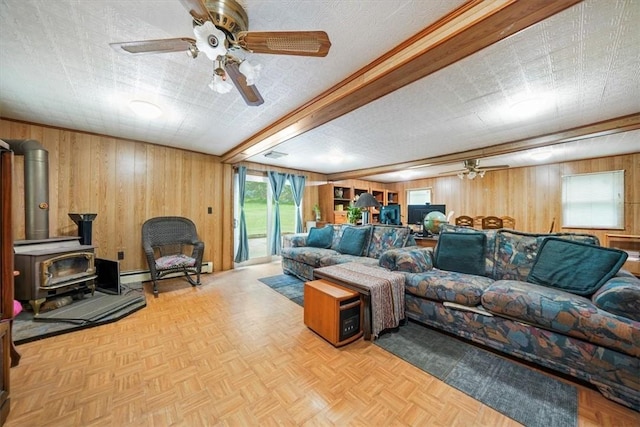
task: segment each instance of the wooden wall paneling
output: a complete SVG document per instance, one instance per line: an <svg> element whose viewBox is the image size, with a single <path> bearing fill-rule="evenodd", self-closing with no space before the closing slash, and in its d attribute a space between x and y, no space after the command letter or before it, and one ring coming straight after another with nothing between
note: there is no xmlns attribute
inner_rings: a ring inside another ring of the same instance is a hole
<svg viewBox="0 0 640 427"><path fill-rule="evenodd" d="M13 236L14 240L22 240L26 234L25 227L25 220L24 179L24 156L14 156L13 190L12 199L13 221Z"/></svg>
<svg viewBox="0 0 640 427"><path fill-rule="evenodd" d="M603 242L605 233L640 234L640 186L634 184L640 180L640 153L633 154L511 169L487 172L485 178L470 181L460 180L456 177L430 178L392 184L393 190L398 191L403 211L406 212L406 189L431 187L433 191L433 203L444 203L457 214L465 214L470 216L483 215L508 215L516 218L516 230L538 233L548 233L552 219L556 218L554 232L582 232L596 235ZM583 173L589 173L625 169L625 230L570 229L561 227L562 204L561 197L561 179L563 175Z"/></svg>
<svg viewBox="0 0 640 427"><path fill-rule="evenodd" d="M134 269L137 264L135 256L141 244L141 227L136 209L136 193L141 190L135 187L136 151L135 143L121 140L109 140L117 145L116 156L115 180L117 191L116 201L111 199L111 203L107 202L109 213L105 212L104 221L112 224L109 231L113 236L117 236L117 241L107 246L108 250L104 257L113 260L117 260L118 252L124 252L124 258L121 262L121 269ZM125 222L124 218L132 218Z"/></svg>
<svg viewBox="0 0 640 427"><path fill-rule="evenodd" d="M110 138L92 135L88 138L90 142L88 151L89 160L88 165L90 172L84 176L86 181L82 183L82 187L87 186L91 196L86 198L78 197L79 191L72 191L69 196L73 208L68 212L87 213L96 213L97 215L92 225L92 244L96 246L95 252L98 257L116 260L118 250L125 250L125 259L130 255L126 250L125 236L128 231L122 219L127 217L126 204L122 199L124 196L120 190L123 185L122 181L126 181L126 177L119 175L120 162L124 162L120 152L120 142ZM67 222L73 230L72 234L77 233L77 225L67 217ZM82 163L77 168L82 171L87 167Z"/></svg>
<svg viewBox="0 0 640 427"><path fill-rule="evenodd" d="M131 180L134 204L132 209L134 221L134 232L133 236L130 240L131 247L127 248L131 254L128 258L125 252L125 260L121 261L121 266L124 271L132 270L140 266L146 265L146 261L142 250L141 249L135 259L131 257L136 253L132 248L141 247L141 230L143 222L147 219L147 209L149 201L152 196L149 190L149 183L147 178L148 168L148 153L146 144L133 143L135 160L133 174L133 179Z"/></svg>

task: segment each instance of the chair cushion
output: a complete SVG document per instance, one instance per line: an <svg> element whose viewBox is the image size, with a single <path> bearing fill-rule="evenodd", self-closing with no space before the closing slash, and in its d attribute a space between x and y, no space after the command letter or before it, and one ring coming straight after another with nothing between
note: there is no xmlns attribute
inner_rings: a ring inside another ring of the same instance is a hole
<svg viewBox="0 0 640 427"><path fill-rule="evenodd" d="M485 275L485 249L486 235L480 232L476 233L458 233L442 232L439 237L434 256L434 264L438 269L476 275Z"/></svg>
<svg viewBox="0 0 640 427"><path fill-rule="evenodd" d="M362 256L366 245L368 242L370 227L364 227L360 228L356 227L346 227L343 232L340 242L339 249L339 253L358 256Z"/></svg>
<svg viewBox="0 0 640 427"><path fill-rule="evenodd" d="M333 227L329 226L321 228L312 227L309 232L307 239L307 245L312 247L323 248L327 249L331 247L332 243L333 235Z"/></svg>
<svg viewBox="0 0 640 427"><path fill-rule="evenodd" d="M196 263L196 259L183 254L177 254L175 255L169 255L161 257L156 260L156 268L160 270L185 267L193 267Z"/></svg>
<svg viewBox="0 0 640 427"><path fill-rule="evenodd" d="M527 279L528 282L549 287L558 288L577 295L590 296L601 287L604 283L615 275L624 263L628 255L624 251L577 242L554 237L549 237L542 242L535 260Z"/></svg>

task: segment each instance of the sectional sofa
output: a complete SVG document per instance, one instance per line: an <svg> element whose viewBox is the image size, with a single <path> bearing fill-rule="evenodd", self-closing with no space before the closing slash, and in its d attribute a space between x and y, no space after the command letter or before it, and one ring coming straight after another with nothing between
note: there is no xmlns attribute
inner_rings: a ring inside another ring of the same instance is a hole
<svg viewBox="0 0 640 427"><path fill-rule="evenodd" d="M480 231L471 228L446 225L435 250L415 247L389 250L380 256L379 266L405 273L405 311L408 318L591 383L606 397L640 411L640 280L620 268L626 256L623 252L600 247L597 237L583 234L527 234L504 229Z"/></svg>
<svg viewBox="0 0 640 427"><path fill-rule="evenodd" d="M329 224L321 229L311 229L309 233L301 233L284 236L281 254L284 273L296 276L307 281L314 280L313 272L315 268L350 262L355 262L363 264L377 266L380 257L386 250L416 245L415 240L409 227L385 225L375 225L355 226L347 224ZM321 236L316 240L315 235Z"/></svg>
<svg viewBox="0 0 640 427"><path fill-rule="evenodd" d="M314 268L348 262L375 265L405 274L405 311L408 318L500 351L591 383L606 397L640 411L640 279L620 269L626 256L623 252L600 247L597 236L573 233L533 234L504 229L480 231L469 227L444 226L436 249L417 247L408 228L377 225L368 227L370 235L360 255L340 253L341 243L348 225L331 225L331 241L315 242L326 247L310 247L307 234L285 237L282 252L283 271L311 281Z"/></svg>

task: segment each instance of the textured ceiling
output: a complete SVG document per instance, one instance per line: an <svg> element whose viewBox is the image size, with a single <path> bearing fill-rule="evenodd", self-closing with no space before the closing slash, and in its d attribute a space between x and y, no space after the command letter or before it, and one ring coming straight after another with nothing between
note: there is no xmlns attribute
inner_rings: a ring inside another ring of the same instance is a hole
<svg viewBox="0 0 640 427"><path fill-rule="evenodd" d="M463 1L438 1L242 0L248 14L250 30L326 30L333 44L327 58L266 55L248 55L252 60L261 63L263 71L257 86L266 102L260 107L247 107L236 90L222 96L208 89L213 64L203 54L194 60L182 53L134 56L118 53L108 46L113 42L193 36L191 19L179 0L142 0L136 1L0 0L0 113L3 117L162 144L220 156L299 106L307 102L461 5ZM555 132L629 114L640 112L640 1L586 0L452 65L343 116L277 146L276 151L289 154L281 159L268 159L259 153L249 161L330 174L445 155ZM567 144L555 150L552 162L640 151L638 131ZM126 105L135 98L150 101L164 109L161 117L151 120L137 118ZM484 159L481 165L500 164L523 166L533 163L527 156L516 154ZM522 101L533 98L543 103L540 109L529 118L511 114ZM411 177L433 176L459 168L457 164L411 170ZM398 181L408 176L392 173L373 176L379 181Z"/></svg>

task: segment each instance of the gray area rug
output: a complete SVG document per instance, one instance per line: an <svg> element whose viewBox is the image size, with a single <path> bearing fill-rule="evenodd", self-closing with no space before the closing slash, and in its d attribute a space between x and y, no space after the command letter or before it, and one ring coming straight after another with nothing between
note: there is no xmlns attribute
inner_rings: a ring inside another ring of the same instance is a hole
<svg viewBox="0 0 640 427"><path fill-rule="evenodd" d="M463 340L410 321L395 332L383 333L374 343L397 356L503 414L527 426L534 427L560 427L577 425L577 390L575 386L565 383L499 356ZM260 281L302 306L304 282L294 276L283 274L260 279Z"/></svg>
<svg viewBox="0 0 640 427"><path fill-rule="evenodd" d="M83 299L75 300L70 304L47 312L40 313L36 318L31 311L26 310L20 313L14 320L12 331L13 340L17 345L45 338L120 320L125 317L146 306L146 301L141 283L124 285L122 295L112 295L96 291L92 297L89 293Z"/></svg>
<svg viewBox="0 0 640 427"><path fill-rule="evenodd" d="M304 282L295 276L282 274L274 276L259 279L259 281L263 283L290 299L299 305L304 307Z"/></svg>

